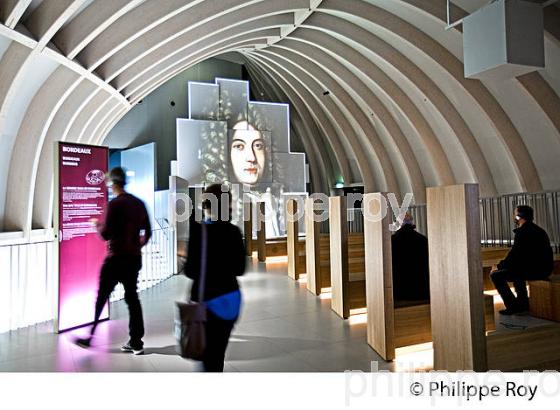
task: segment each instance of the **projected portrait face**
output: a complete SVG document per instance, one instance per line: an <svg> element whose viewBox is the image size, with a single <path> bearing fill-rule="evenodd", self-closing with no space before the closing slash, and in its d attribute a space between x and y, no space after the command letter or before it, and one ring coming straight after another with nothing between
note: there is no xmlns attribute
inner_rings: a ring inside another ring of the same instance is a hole
<svg viewBox="0 0 560 410"><path fill-rule="evenodd" d="M269 165L267 161L268 149L263 133L253 129L234 129L231 136L230 153L231 165L233 173L238 182L249 185L254 185L262 181L266 170Z"/></svg>

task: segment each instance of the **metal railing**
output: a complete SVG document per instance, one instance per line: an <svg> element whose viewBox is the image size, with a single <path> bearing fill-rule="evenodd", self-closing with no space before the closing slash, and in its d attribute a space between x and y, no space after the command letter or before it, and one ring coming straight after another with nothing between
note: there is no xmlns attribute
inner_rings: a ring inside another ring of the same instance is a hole
<svg viewBox="0 0 560 410"><path fill-rule="evenodd" d="M424 235L427 235L427 209L426 205L416 205L410 207L408 211L414 218L414 224L416 225L417 231Z"/></svg>
<svg viewBox="0 0 560 410"><path fill-rule="evenodd" d="M530 205L534 210L535 223L541 227L548 233L553 249L555 253L560 253L560 192L543 192L541 193L526 193L505 195L497 198L485 198L480 200L481 238L482 246L512 246L514 237L513 228L513 213L516 206L521 205Z"/></svg>
<svg viewBox="0 0 560 410"><path fill-rule="evenodd" d="M517 205L529 205L534 209L535 223L544 229L549 235L554 252L560 254L560 191L552 192L509 194L498 197L480 199L481 245L486 247L497 246L512 246L514 237L513 211ZM425 204L410 206L408 212L412 214L418 232L428 236L427 215L427 208ZM364 231L363 213L361 208L347 208L348 233L359 233ZM320 233L329 234L329 223L328 219L320 223Z"/></svg>
<svg viewBox="0 0 560 410"><path fill-rule="evenodd" d="M142 250L142 268L138 280L138 290L141 291L150 288L168 278L174 274L176 270L174 266L175 262L174 251L175 253L175 232L170 228L159 228L152 231L152 236L149 242ZM111 302L124 298L124 289L120 283L110 297Z"/></svg>
<svg viewBox="0 0 560 410"><path fill-rule="evenodd" d="M50 240L38 242L0 246L0 333L48 321L54 318L56 306L56 287L57 281L54 260L54 250L55 242ZM142 251L142 260L143 266L139 276L138 287L140 291L150 288L168 278L176 272L175 245L175 231L169 227L163 229L154 229L152 238ZM124 290L120 283L111 296L111 301L121 300L124 296Z"/></svg>
<svg viewBox="0 0 560 410"><path fill-rule="evenodd" d="M41 242L0 246L0 333L25 327L53 319L55 313L57 286L56 273L54 267L54 242L50 240Z"/></svg>
<svg viewBox="0 0 560 410"><path fill-rule="evenodd" d="M554 253L560 253L560 192L542 192L540 193L528 193L510 194L497 197L480 199L481 245L486 247L499 246L512 246L514 238L513 212L517 205L529 205L534 209L535 223L544 229L548 233ZM410 207L409 211L413 216L419 232L427 235L427 224L426 205L417 205Z"/></svg>

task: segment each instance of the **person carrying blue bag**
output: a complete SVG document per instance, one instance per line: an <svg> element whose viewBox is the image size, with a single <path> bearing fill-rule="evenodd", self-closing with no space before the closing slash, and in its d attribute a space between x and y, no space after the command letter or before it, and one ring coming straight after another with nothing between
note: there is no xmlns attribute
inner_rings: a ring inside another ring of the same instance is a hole
<svg viewBox="0 0 560 410"><path fill-rule="evenodd" d="M202 203L205 217L201 223L191 220L187 259L184 269L185 276L194 280L191 289L191 301L204 303L207 311L205 327L205 348L202 361L205 372L223 372L225 355L231 333L240 313L242 299L237 277L243 275L245 271L246 259L243 237L238 227L230 223L232 198L230 193L226 186L216 184L205 188L205 199ZM201 272L201 265L205 270L203 295L199 295L199 279ZM222 207L224 203L229 204L229 210L222 213ZM204 224L205 235L201 234L203 229Z"/></svg>

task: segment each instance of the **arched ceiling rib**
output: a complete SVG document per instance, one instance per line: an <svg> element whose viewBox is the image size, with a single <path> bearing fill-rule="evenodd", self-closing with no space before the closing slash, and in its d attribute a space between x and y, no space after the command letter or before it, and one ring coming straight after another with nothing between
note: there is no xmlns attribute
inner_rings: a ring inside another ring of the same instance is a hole
<svg viewBox="0 0 560 410"><path fill-rule="evenodd" d="M284 77L285 74L278 71L278 69L265 62L260 61L251 55L246 53L245 57L255 65L263 68L265 72L274 73L275 78L282 86L283 91L287 94L290 101L301 100L305 106L305 108L313 117L314 121L328 141L330 147L334 153L336 160L345 181L353 181L349 163L351 156L350 148L343 145L342 141L336 138L337 133L331 119L320 107L317 101L307 89L303 87L295 87L289 80Z"/></svg>
<svg viewBox="0 0 560 410"><path fill-rule="evenodd" d="M0 199L5 205L4 215L0 215L0 229L29 231L33 228L48 228L52 225L51 211L43 205L52 203L52 141L62 140L101 144L112 127L140 100L171 77L203 60L229 51L242 55L259 96L292 104L292 127L308 153L314 189L326 190L342 178L345 183L362 182L370 190L413 191L418 202L423 202L425 186L478 181L485 196L508 192L560 188L560 166L552 161L560 155L560 81L555 70L560 59L560 10L557 3L544 9L548 67L502 84L490 84L463 78L461 28L445 31L445 0L219 0L41 0L3 0L0 4L0 36L10 42L0 61L0 141L5 149L0 159L9 162L9 184L5 193L0 182ZM56 67L31 98L18 92L35 70L45 69L37 64L39 55ZM452 14L454 19L463 17L486 1L453 0ZM15 127L11 110L15 107L27 107L17 133L9 135L7 130ZM526 125L534 121L538 136Z"/></svg>
<svg viewBox="0 0 560 410"><path fill-rule="evenodd" d="M125 87L122 91L126 97L133 101L143 98L147 94L145 90L157 87L184 70L184 66L187 61L190 67L193 61L201 61L217 53L225 51L233 46L239 47L243 45L247 46L254 45L258 45L267 46L268 39L277 37L280 33L280 28L269 28L264 29L232 36L209 47L202 47L202 49L194 47L189 47L181 53L172 56L164 61L158 63L146 70ZM284 18L279 18L278 22L284 25ZM261 41L256 41L256 39L261 39Z"/></svg>
<svg viewBox="0 0 560 410"><path fill-rule="evenodd" d="M274 46L261 51L278 56L297 65L298 69L302 69L309 73L313 72L323 89L328 89L332 93L327 97L334 102L350 122L355 122L354 128L362 140L362 144L366 151L368 146L373 147L369 161L369 168L373 170L376 175L384 176L384 180L377 181L376 185L381 189L393 192L406 192L410 186L405 183L401 187L397 182L395 160L388 151L394 147L391 143L389 147L383 144L370 115L366 115L361 108L350 113L347 109L356 102L338 82L333 75L315 62L315 58L309 59L299 53L292 52L290 47L283 47L284 42L280 42Z"/></svg>
<svg viewBox="0 0 560 410"><path fill-rule="evenodd" d="M29 6L33 0L4 0L2 5L0 7L0 17L5 26L12 29L16 26L17 22L21 19L26 10Z"/></svg>
<svg viewBox="0 0 560 410"><path fill-rule="evenodd" d="M356 101L361 111L358 119L368 117L366 121L372 123L365 132L374 136L378 133L383 139L384 150L389 156L398 174L400 192L413 192L418 202L425 202L425 185L418 162L412 151L408 142L401 129L385 107L373 93L369 91L364 83L340 62L310 43L295 41L297 37L294 33L293 38L283 40L274 47L280 47L296 52L300 58L305 58L320 65L320 69L325 72L343 86L346 92L353 94L351 98ZM333 87L326 86L333 92Z"/></svg>
<svg viewBox="0 0 560 410"><path fill-rule="evenodd" d="M328 192L328 188L331 184L325 178L332 173L326 171L325 164L319 160L320 154L318 153L317 146L307 139L302 139L301 141L305 151L309 157L311 183L320 191L324 192ZM253 75L251 85L254 91L254 95L260 95L263 97L272 97L271 101L286 101L288 100L277 94L276 90L268 86L263 86L259 76ZM292 106L290 107L291 133L295 132L297 136L306 135L305 130L303 133L303 123L297 110Z"/></svg>
<svg viewBox="0 0 560 410"><path fill-rule="evenodd" d="M317 154L316 156L324 176L328 183L324 188L323 192L328 193L330 188L338 182L336 176L343 175L340 167L333 153L333 149L328 149L329 144L328 140L317 125L308 109L304 105L302 101L297 94L293 93L288 96L286 88L282 86L276 77L272 77L262 70L262 67L252 65L250 60L246 60L246 66L252 79L257 81L262 93L261 96L270 101L277 101L291 103L292 111L296 113L297 117L301 119L301 128L300 137L304 141L308 139ZM315 138L305 138L305 136L315 136Z"/></svg>
<svg viewBox="0 0 560 410"><path fill-rule="evenodd" d="M382 102L384 107L407 133L413 132L409 137L411 144L416 144L415 151L419 162L423 169L424 178L430 185L451 184L454 179L448 159L428 122L408 96L393 80L367 58L341 41L331 36L325 36L317 30L301 29L291 37L291 39L304 42L324 52L337 60L362 81L363 86L355 89L356 92L369 93ZM377 112L373 105L367 108ZM313 56L320 54L314 51Z"/></svg>
<svg viewBox="0 0 560 410"><path fill-rule="evenodd" d="M369 49L370 58L375 59L386 72L396 78L409 81L421 96L419 99L427 100L433 105L436 115L443 117L445 124L457 138L458 146L454 151L458 154L462 150L463 163L466 167L466 173L463 177L478 181L481 185L481 190L487 195L492 195L496 192L490 171L474 136L461 115L434 81L407 57L377 35L343 18L325 13L317 13L305 22L305 26L312 27L344 39L349 45L360 46L364 49ZM327 5L337 6L338 2L327 1Z"/></svg>
<svg viewBox="0 0 560 410"><path fill-rule="evenodd" d="M283 70L287 73L295 87L304 87L316 101L320 109L324 110L331 119L337 135L344 135L349 144L351 152L354 152L364 185L368 191L397 189L392 168L376 149L373 145L367 144L365 133L357 126L353 126L350 119L345 113L339 98L344 98L343 95L336 95L336 89L326 98L322 98L323 90L328 89L322 81L326 81L315 71L311 73L301 68L291 60L281 56L268 48L258 53L258 57ZM387 169L381 168L379 161L384 160ZM390 173L390 177L385 176Z"/></svg>
<svg viewBox="0 0 560 410"><path fill-rule="evenodd" d="M283 13L275 14L259 19L257 15L251 15L248 19L244 19L236 13L234 24L227 24L229 15L223 17L219 24L212 22L186 33L158 48L158 50L145 57L130 64L126 71L122 70L115 71L105 78L111 79L111 84L120 91L131 84L147 71L158 65L163 65L169 60L180 61L178 57L185 59L192 53L201 49L201 43L206 43L210 47L216 43L216 39L226 38L230 41L233 37L246 35L258 30L268 28L286 26L295 24L293 13ZM280 37L279 31L269 37Z"/></svg>

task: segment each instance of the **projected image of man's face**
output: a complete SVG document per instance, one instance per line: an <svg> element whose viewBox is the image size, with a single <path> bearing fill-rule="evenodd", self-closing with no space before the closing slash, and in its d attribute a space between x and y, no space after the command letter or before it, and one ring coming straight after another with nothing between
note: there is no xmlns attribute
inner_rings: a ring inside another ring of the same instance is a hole
<svg viewBox="0 0 560 410"><path fill-rule="evenodd" d="M233 135L233 139L231 145L231 159L233 171L238 181L245 184L253 185L259 182L263 175L266 164L266 146L261 133L258 131L248 131L236 130Z"/></svg>
<svg viewBox="0 0 560 410"><path fill-rule="evenodd" d="M177 118L177 175L192 186L226 182L232 189L234 201L232 212L233 220L243 229L243 206L247 199L255 202L265 202L267 211L267 238L285 235L284 206L286 198L296 196L305 197L307 188L305 154L290 152L290 110L287 104L249 100L249 85L246 81L217 78L214 83L203 83L189 82L189 119Z"/></svg>

